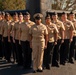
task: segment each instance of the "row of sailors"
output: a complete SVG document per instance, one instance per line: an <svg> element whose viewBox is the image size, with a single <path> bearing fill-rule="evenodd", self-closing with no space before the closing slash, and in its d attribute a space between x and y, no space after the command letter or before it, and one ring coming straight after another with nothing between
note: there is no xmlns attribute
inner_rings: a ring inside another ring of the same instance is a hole
<svg viewBox="0 0 76 75"><path fill-rule="evenodd" d="M74 56L76 56L75 52L76 48L76 25L75 14L71 12L70 11L69 18L70 20L67 19L67 15L64 11L61 16L61 21L59 20L58 19L57 13L54 12L52 16L53 21L48 13L45 18L45 25L41 23L41 18L42 20L43 15L39 13L36 13L34 16L35 22L30 21L30 14L27 12L26 12L23 17L22 13L19 14L19 17L17 13L15 13L13 17L14 19L14 21L10 21L9 18L9 14L6 14L6 22L3 18L2 20L2 14L0 14L0 47L2 47L2 43L3 45L2 52L5 57L5 59L9 62L10 62L11 52L11 48L13 52L13 57L15 62L15 59L18 64L19 65L23 65L24 68L27 69L31 68L31 62L33 59L33 72L42 72L43 70L42 63L44 66L44 68L49 69L50 69L50 63L53 66L59 67L59 62L61 65L65 65L66 62L74 63ZM0 50L0 52L1 52L1 48ZM24 22L23 20L24 18ZM2 53L0 53L1 55ZM76 57L75 58L76 60Z"/></svg>

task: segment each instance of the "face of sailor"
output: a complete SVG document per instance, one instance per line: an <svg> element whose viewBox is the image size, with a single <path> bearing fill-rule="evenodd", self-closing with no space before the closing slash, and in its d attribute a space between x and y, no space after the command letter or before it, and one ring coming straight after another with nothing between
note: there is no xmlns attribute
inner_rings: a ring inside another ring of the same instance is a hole
<svg viewBox="0 0 76 75"><path fill-rule="evenodd" d="M16 22L18 20L18 16L16 15L14 15L13 18Z"/></svg>
<svg viewBox="0 0 76 75"><path fill-rule="evenodd" d="M45 21L46 23L50 23L51 21L51 19L50 18L46 18Z"/></svg>
<svg viewBox="0 0 76 75"><path fill-rule="evenodd" d="M62 20L66 20L67 18L67 14L63 14L61 17Z"/></svg>
<svg viewBox="0 0 76 75"><path fill-rule="evenodd" d="M22 22L23 20L23 15L19 15L19 21Z"/></svg>
<svg viewBox="0 0 76 75"><path fill-rule="evenodd" d="M7 15L6 18L7 21L11 20L10 19L10 15Z"/></svg>
<svg viewBox="0 0 76 75"><path fill-rule="evenodd" d="M24 15L24 19L25 21L29 21L30 19L30 15Z"/></svg>
<svg viewBox="0 0 76 75"><path fill-rule="evenodd" d="M75 19L75 15L74 14L70 14L69 17L70 20L74 20Z"/></svg>
<svg viewBox="0 0 76 75"><path fill-rule="evenodd" d="M38 26L41 22L41 19L35 19L35 22Z"/></svg>
<svg viewBox="0 0 76 75"><path fill-rule="evenodd" d="M56 15L52 15L52 19L55 20L59 19L58 18L58 16Z"/></svg>

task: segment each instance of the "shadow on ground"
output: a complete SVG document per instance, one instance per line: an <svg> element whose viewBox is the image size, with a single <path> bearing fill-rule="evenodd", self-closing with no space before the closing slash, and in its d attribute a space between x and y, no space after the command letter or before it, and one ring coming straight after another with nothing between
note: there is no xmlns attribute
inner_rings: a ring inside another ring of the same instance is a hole
<svg viewBox="0 0 76 75"><path fill-rule="evenodd" d="M23 69L23 67L22 66L18 66L17 64L10 63L6 63L4 59L4 61L0 60L0 75L21 75L26 74L30 73L28 74L32 73L33 70L32 69L28 70Z"/></svg>

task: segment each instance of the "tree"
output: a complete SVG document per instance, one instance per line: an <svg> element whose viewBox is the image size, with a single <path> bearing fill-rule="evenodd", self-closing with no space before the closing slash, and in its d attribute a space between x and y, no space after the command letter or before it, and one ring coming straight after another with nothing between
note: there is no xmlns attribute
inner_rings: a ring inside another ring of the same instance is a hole
<svg viewBox="0 0 76 75"><path fill-rule="evenodd" d="M2 0L0 0L0 10L4 10L3 9L2 5L3 6Z"/></svg>
<svg viewBox="0 0 76 75"><path fill-rule="evenodd" d="M3 0L3 9L6 10L21 10L25 9L25 0Z"/></svg>
<svg viewBox="0 0 76 75"><path fill-rule="evenodd" d="M53 0L52 7L52 9L61 10L76 10L76 0Z"/></svg>

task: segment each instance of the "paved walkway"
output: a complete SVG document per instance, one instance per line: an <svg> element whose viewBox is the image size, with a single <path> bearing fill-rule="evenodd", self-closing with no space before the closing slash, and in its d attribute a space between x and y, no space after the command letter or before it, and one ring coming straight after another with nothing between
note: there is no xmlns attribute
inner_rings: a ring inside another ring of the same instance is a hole
<svg viewBox="0 0 76 75"><path fill-rule="evenodd" d="M19 67L15 64L11 64L13 63L6 64L5 61L0 60L0 75L76 75L76 61L75 64L72 64L68 63L64 66L60 65L60 67L59 68L55 67L51 67L51 70L44 70L43 73L32 73L32 70L28 70L30 71L22 69L22 67Z"/></svg>

